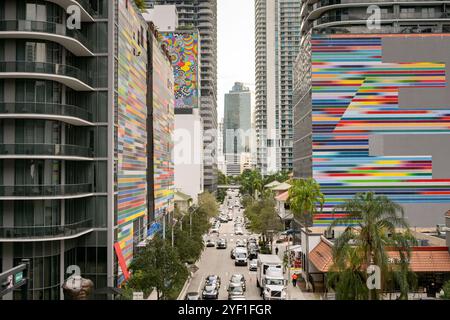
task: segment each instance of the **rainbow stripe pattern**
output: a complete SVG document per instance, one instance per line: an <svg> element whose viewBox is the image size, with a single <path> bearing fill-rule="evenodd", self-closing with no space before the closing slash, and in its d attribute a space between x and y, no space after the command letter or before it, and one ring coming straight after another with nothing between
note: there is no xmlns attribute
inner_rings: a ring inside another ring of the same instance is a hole
<svg viewBox="0 0 450 320"><path fill-rule="evenodd" d="M450 203L450 180L433 178L432 155L384 156L370 156L369 136L378 135L401 134L419 135L430 134L450 134L450 110L432 110L431 106L427 110L399 108L399 89L404 88L441 88L446 86L445 64L439 61L418 61L414 63L382 63L382 35L362 36L352 35L352 37L338 36L312 36L312 67L313 177L319 182L326 197L326 206L323 214L316 215L315 226L327 226L332 220L343 215L334 215L330 212L337 205L353 197L355 193L371 191L389 196L393 200L401 204L412 203Z"/></svg>
<svg viewBox="0 0 450 320"><path fill-rule="evenodd" d="M174 166L172 153L173 149L173 144L172 137L174 129L174 105L175 101L174 96L174 79L172 65L159 49L159 44L155 41L153 41L153 121L153 133L154 147L153 151L154 165L154 185L155 219L158 220L165 214L172 212L174 209Z"/></svg>
<svg viewBox="0 0 450 320"><path fill-rule="evenodd" d="M126 8L125 1L118 1L119 11L118 57L117 117L116 122L117 144L117 208L115 213L118 226L116 240L120 246L125 261L128 267L133 257L133 231L133 222L140 218L147 224L147 98L147 49L145 40L141 49L138 40L136 30L147 29L147 25L135 8L131 5ZM118 286L124 281L123 272L119 267ZM134 51L140 48L143 55L136 56Z"/></svg>

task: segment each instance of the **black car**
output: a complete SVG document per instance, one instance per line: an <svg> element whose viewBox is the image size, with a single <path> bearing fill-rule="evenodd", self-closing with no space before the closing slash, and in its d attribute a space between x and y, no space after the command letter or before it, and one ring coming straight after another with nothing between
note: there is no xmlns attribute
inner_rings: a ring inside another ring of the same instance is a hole
<svg viewBox="0 0 450 320"><path fill-rule="evenodd" d="M219 289L217 285L215 284L206 284L203 289L202 293L202 297L204 300L209 299L213 299L217 300L218 298L219 293Z"/></svg>
<svg viewBox="0 0 450 320"><path fill-rule="evenodd" d="M205 282L207 285L210 284L216 284L220 289L221 281L221 280L219 276L215 275L210 275L206 277Z"/></svg>

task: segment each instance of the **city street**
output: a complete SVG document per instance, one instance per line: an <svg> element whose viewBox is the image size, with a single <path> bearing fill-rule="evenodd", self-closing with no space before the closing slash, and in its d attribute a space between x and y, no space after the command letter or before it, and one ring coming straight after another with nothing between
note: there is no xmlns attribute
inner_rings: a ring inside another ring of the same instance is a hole
<svg viewBox="0 0 450 320"><path fill-rule="evenodd" d="M228 296L227 287L232 274L239 273L244 275L247 283L247 289L245 293L246 299L251 300L262 300L259 289L256 286L256 272L248 270L247 266L234 266L234 260L230 258L230 252L234 247L237 239L245 239L252 235L246 231L244 236L235 236L233 230L233 220L226 223L222 223L220 229L220 234L209 235L204 239L211 239L215 241L220 238L227 239L227 249L218 249L214 247L206 247L198 264L199 270L195 273L189 286L187 292L197 292L201 293L205 282L205 278L209 275L218 275L221 279L221 285L219 293L219 300L227 300ZM243 216L243 211L236 207L233 211L233 219L238 216ZM227 206L222 206L220 210L227 210Z"/></svg>

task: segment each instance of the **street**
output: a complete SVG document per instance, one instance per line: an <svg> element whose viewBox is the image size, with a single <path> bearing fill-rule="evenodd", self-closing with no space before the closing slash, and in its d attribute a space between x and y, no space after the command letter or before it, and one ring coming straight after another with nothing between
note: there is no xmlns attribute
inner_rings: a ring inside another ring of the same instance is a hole
<svg viewBox="0 0 450 320"><path fill-rule="evenodd" d="M218 275L221 279L221 286L219 292L219 300L228 300L227 287L232 274L239 273L244 275L247 283L247 288L245 294L247 300L262 300L259 289L256 286L256 271L249 271L247 266L234 266L234 260L230 258L230 252L234 247L237 239L246 239L251 235L246 229L243 236L238 236L234 235L233 226L234 222L230 221L227 223L222 223L220 227L219 234L208 235L205 239L211 239L215 241L221 237L227 240L227 249L218 249L214 247L206 247L198 264L199 270L195 273L189 286L187 292L196 292L201 293L205 282L205 278L209 275ZM243 211L236 207L233 210L233 221L235 217L243 217ZM222 205L220 209L227 211L227 205ZM235 203L233 198L231 203Z"/></svg>

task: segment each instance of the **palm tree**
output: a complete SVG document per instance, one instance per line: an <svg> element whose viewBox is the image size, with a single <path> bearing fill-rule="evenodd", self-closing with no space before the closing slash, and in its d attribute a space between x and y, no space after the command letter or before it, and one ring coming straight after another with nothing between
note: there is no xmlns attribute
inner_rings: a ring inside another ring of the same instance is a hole
<svg viewBox="0 0 450 320"><path fill-rule="evenodd" d="M298 218L302 228L305 227L306 231L305 233L306 237L305 250L305 254L309 255L309 234L308 225L312 224L313 216L320 211L322 211L326 199L320 190L320 186L314 179L310 178L305 180L301 179L293 179L291 182L292 186L289 190L289 202L291 210L296 218ZM309 284L309 272L308 263L306 263L304 267L306 278L306 283Z"/></svg>
<svg viewBox="0 0 450 320"><path fill-rule="evenodd" d="M410 247L413 239L404 216L403 208L385 196L376 196L374 193L359 194L334 209L336 211L348 213L347 217L334 220L329 229L342 224L347 225L343 233L336 239L333 251L333 260L334 264L333 271L340 274L331 276L329 284L334 285L338 296L345 297L364 298L366 293L369 299L379 299L379 290L371 290L367 293L353 291L361 287L357 286L352 287L350 282L338 284L335 280L345 276L349 268L359 276L366 280L368 275L364 271L370 265L375 265L379 267L381 272L382 289L390 280L400 285L403 299L409 290L408 277ZM387 247L392 247L399 251L401 263L397 266L389 267L388 262ZM398 234L396 228L403 228L407 230L404 234Z"/></svg>

